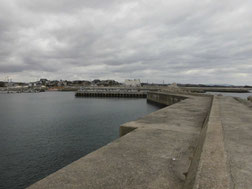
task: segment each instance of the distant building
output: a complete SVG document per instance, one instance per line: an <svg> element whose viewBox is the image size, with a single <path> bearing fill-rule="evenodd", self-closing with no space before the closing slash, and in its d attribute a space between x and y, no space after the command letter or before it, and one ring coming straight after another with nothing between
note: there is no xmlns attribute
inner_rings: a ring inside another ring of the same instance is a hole
<svg viewBox="0 0 252 189"><path fill-rule="evenodd" d="M124 84L127 86L136 87L142 86L141 85L140 79L133 79L135 80L126 79Z"/></svg>
<svg viewBox="0 0 252 189"><path fill-rule="evenodd" d="M177 83L173 83L168 86L169 87L174 88L178 88Z"/></svg>
<svg viewBox="0 0 252 189"><path fill-rule="evenodd" d="M37 83L35 82L31 82L27 85L30 87L36 87L37 85Z"/></svg>

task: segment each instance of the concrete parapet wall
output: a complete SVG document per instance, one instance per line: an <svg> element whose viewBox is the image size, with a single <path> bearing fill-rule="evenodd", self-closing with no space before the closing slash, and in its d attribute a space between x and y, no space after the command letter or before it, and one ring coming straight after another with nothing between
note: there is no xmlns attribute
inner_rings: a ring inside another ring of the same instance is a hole
<svg viewBox="0 0 252 189"><path fill-rule="evenodd" d="M181 95L176 95L167 93L157 92L148 92L147 95L147 101L156 103L162 105L171 105L175 103L180 102L182 100L184 100L188 97Z"/></svg>
<svg viewBox="0 0 252 189"><path fill-rule="evenodd" d="M203 144L203 148L201 153L198 167L194 184L193 189L202 189L200 188L211 189L215 188L222 189L232 189L231 177L227 162L227 156L224 145L223 131L223 127L221 121L220 106L218 98L214 97L208 123L207 124L207 128L205 131L205 139Z"/></svg>
<svg viewBox="0 0 252 189"><path fill-rule="evenodd" d="M198 138L197 146L194 152L192 160L190 166L188 170L187 177L185 183L183 187L183 189L193 189L194 187L196 178L198 171L199 164L203 147L205 140L208 127L208 124L211 111L212 107L213 98L215 97L211 96L211 101L210 110L207 115L202 126L202 127L199 139Z"/></svg>

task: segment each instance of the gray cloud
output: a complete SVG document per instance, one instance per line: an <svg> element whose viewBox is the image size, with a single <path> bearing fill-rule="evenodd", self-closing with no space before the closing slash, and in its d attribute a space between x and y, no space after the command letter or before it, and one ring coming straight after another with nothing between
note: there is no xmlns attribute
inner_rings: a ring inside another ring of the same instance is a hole
<svg viewBox="0 0 252 189"><path fill-rule="evenodd" d="M235 0L211 1L206 0L200 1L193 0L165 1L137 0L133 1L111 0L106 1L90 0L83 1L75 0L71 1L65 0L54 1L48 0L41 1L37 0L1 0L0 5L0 80L8 75L15 80L22 81L35 80L41 77L46 77L50 79L115 79L122 81L127 78L139 78L144 81L155 82L163 82L208 83L252 84L252 23L251 0L246 0L239 2Z"/></svg>

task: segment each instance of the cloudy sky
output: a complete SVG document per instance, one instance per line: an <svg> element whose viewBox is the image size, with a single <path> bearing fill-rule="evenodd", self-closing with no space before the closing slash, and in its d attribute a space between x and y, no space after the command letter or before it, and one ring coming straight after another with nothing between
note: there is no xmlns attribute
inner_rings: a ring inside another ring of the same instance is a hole
<svg viewBox="0 0 252 189"><path fill-rule="evenodd" d="M129 78L139 78L144 82L185 83L252 84L252 0L246 0L154 0L82 0L0 0L0 80L4 80L8 76L15 81L34 81L40 78L57 79L67 79L71 80L82 79L92 80L97 78L104 79L114 79L120 81Z"/></svg>

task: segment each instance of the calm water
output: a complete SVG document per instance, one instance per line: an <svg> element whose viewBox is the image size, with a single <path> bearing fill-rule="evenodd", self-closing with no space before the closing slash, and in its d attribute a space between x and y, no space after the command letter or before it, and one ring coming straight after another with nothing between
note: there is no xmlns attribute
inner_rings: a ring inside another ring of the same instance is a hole
<svg viewBox="0 0 252 189"><path fill-rule="evenodd" d="M239 98L247 99L248 96L252 96L252 91L249 92L251 93L234 93L220 92L206 92L209 94L215 94L213 95L222 94L224 96L241 97Z"/></svg>
<svg viewBox="0 0 252 189"><path fill-rule="evenodd" d="M73 92L45 92L47 93L25 94L0 94L0 188L23 188L29 185L72 162L117 138L119 133L119 126L123 123L136 119L158 109L159 108L146 103L146 99L89 98L75 98Z"/></svg>

